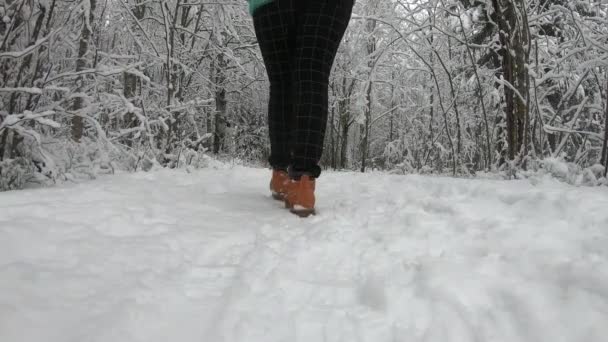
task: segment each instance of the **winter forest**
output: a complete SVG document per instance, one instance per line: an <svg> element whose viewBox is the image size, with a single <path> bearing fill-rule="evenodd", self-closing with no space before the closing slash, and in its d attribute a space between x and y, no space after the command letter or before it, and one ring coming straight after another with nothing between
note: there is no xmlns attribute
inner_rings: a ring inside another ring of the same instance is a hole
<svg viewBox="0 0 608 342"><path fill-rule="evenodd" d="M268 58L268 39L258 43L247 0L0 0L0 341L5 342L508 342L606 342L608 327L608 0L357 0L331 72L321 178L298 166L293 146L290 170L269 161L269 83L260 45ZM269 11L255 20L279 35L296 30L325 48L321 53L301 43L299 59L314 65L328 56L330 36L343 32L352 1L286 2L257 2ZM304 118L312 123L320 101L324 102L327 70L299 67L279 87L311 100ZM320 150L319 126L306 131L305 150ZM273 95L271 130L276 133L276 114L296 102L293 98L278 106ZM300 28L273 24L277 16ZM304 8L308 19L300 21L293 14ZM287 147L278 155L289 160Z"/></svg>
<svg viewBox="0 0 608 342"><path fill-rule="evenodd" d="M330 84L330 108L323 167L356 170L381 169L395 172L470 175L489 171L515 178L520 171L542 169L545 159L565 161L570 168L585 172L592 183L603 178L608 160L606 120L608 113L608 3L602 0L385 0L381 1L357 0L349 28L336 58ZM268 83L245 0L151 0L1 0L0 13L0 189L17 189L29 182L48 183L123 170L146 170L156 165L169 168L204 166L207 154L232 158L263 166L268 156L266 117Z"/></svg>

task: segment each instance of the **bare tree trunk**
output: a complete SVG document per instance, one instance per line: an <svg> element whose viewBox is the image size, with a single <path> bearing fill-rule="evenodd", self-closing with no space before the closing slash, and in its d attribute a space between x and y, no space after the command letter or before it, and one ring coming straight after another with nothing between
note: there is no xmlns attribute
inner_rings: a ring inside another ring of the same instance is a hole
<svg viewBox="0 0 608 342"><path fill-rule="evenodd" d="M342 94L343 98L339 100L338 107L340 124L339 124L341 132L340 137L340 168L345 169L348 164L348 160L347 156L349 136L350 127L352 123L351 117L349 109L350 98L356 83L354 80L351 83L347 88L346 79L347 78L343 78L342 87Z"/></svg>
<svg viewBox="0 0 608 342"><path fill-rule="evenodd" d="M366 98L367 106L365 112L365 123L362 129L361 156L361 172L365 172L368 160L369 147L371 124L372 97L373 81L372 82L374 62L372 56L376 49L376 40L373 34L372 34L377 24L375 19L369 19L366 26L366 33L368 34L367 45L367 49L369 73L369 78L366 93Z"/></svg>
<svg viewBox="0 0 608 342"><path fill-rule="evenodd" d="M123 94L126 99L131 99L137 96L137 88L138 78L135 74L127 72L123 72ZM138 20L142 20L145 14L146 10L146 5L144 0L135 0L135 5L132 10L134 17ZM129 128L135 127L138 125L136 116L133 112L129 112L125 114L126 127ZM132 142L131 139L127 139L125 143L130 147ZM138 54L141 52L136 43L135 48ZM134 23L133 25L134 29L136 26Z"/></svg>
<svg viewBox="0 0 608 342"><path fill-rule="evenodd" d="M366 169L369 150L369 140L371 125L371 119L372 97L372 87L373 83L370 74L370 79L368 83L366 95L367 106L365 112L365 123L362 129L362 141L361 168L361 172L365 172Z"/></svg>
<svg viewBox="0 0 608 342"><path fill-rule="evenodd" d="M333 105L331 110L330 127L330 149L331 153L330 162L331 167L334 169L336 168L336 149L335 126L334 120L335 114L335 108Z"/></svg>
<svg viewBox="0 0 608 342"><path fill-rule="evenodd" d="M393 71L391 74L391 103L390 108L392 108L391 111L389 118L389 142L392 142L394 138L393 136L394 124L394 114L396 105L395 100L395 87L394 83L395 79L395 75Z"/></svg>
<svg viewBox="0 0 608 342"><path fill-rule="evenodd" d="M5 129L4 129L2 133L2 137L0 139L0 161L8 159L11 159L11 153L13 145L13 138L14 136L11 130Z"/></svg>
<svg viewBox="0 0 608 342"><path fill-rule="evenodd" d="M348 121L348 117L344 116L341 116L341 132L340 155L340 168L343 169L347 168L348 161L347 157L348 139L350 125Z"/></svg>
<svg viewBox="0 0 608 342"><path fill-rule="evenodd" d="M92 24L94 20L94 15L96 3L96 0L83 0L84 2L88 2L89 6L83 6L83 14L81 34L79 42L78 57L76 64L76 73L85 70L88 66L87 54L88 54L92 31ZM76 113L72 118L71 126L72 138L74 141L79 142L83 135L84 126L83 123L82 113L78 113L84 106L83 98L79 96L75 99L73 109ZM79 76L77 79L77 85L76 92L81 92L84 88L85 76Z"/></svg>
<svg viewBox="0 0 608 342"><path fill-rule="evenodd" d="M499 28L499 34L502 47L501 53L504 78L507 83L504 87L506 108L508 159L514 160L527 154L529 137L528 132L529 128L528 99L529 81L527 65L530 49L530 40L526 12L526 2L522 0L493 0L494 8L497 14L497 21Z"/></svg>
<svg viewBox="0 0 608 342"><path fill-rule="evenodd" d="M223 55L219 54L217 57L217 62L215 65L215 76L214 80L216 89L215 94L215 99L216 107L214 125L214 131L213 154L219 154L225 136L227 103L225 85L225 74L226 62Z"/></svg>
<svg viewBox="0 0 608 342"><path fill-rule="evenodd" d="M606 91L606 95L605 116L604 139L603 143L602 154L601 164L604 165L605 169L604 172L604 176L608 175L608 85L607 83ZM608 76L608 71L607 74Z"/></svg>

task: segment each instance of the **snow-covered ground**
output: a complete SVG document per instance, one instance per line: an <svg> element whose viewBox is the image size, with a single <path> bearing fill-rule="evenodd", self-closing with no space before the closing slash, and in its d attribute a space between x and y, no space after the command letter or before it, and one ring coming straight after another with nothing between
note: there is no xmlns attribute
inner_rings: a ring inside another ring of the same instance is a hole
<svg viewBox="0 0 608 342"><path fill-rule="evenodd" d="M189 172L170 170L113 176L82 184L64 185L56 188L0 193L0 342L172 341L221 342L361 341L598 342L608 339L608 188L577 188L545 179L533 186L529 181L499 181L374 174L326 173L318 183L318 215L307 219L295 218L267 193L269 170L230 167Z"/></svg>

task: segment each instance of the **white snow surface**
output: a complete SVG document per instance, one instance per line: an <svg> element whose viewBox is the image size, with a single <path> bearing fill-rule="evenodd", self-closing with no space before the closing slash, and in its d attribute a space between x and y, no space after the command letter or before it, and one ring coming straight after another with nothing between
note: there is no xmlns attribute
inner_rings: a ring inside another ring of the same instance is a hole
<svg viewBox="0 0 608 342"><path fill-rule="evenodd" d="M296 218L270 197L267 187L270 171L236 166L193 171L169 170L110 176L89 182L49 188L0 193L0 342L174 341L221 342L361 341L600 342L608 337L608 189L570 186L546 179L536 184L524 181L472 180L435 177L325 172L318 182L318 215L306 219Z"/></svg>

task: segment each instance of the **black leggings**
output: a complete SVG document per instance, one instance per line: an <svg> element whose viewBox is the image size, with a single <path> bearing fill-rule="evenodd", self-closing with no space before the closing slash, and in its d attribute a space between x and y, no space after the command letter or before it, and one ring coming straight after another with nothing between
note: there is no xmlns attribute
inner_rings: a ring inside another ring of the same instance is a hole
<svg viewBox="0 0 608 342"><path fill-rule="evenodd" d="M289 167L296 174L306 173L317 178L320 174L319 161L322 155L328 108L328 87L330 73L336 53L349 22L354 0L275 0L259 8L253 16L256 34L266 67L270 85L270 98L268 111L269 133L271 146L270 165L276 169L285 169Z"/></svg>

